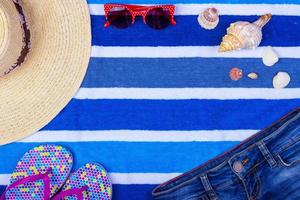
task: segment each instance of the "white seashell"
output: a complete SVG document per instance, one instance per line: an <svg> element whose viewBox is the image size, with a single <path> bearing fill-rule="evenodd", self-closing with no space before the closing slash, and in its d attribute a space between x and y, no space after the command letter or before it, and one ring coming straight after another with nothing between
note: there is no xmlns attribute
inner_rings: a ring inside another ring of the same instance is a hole
<svg viewBox="0 0 300 200"><path fill-rule="evenodd" d="M286 87L289 83L291 79L290 78L289 74L285 72L278 72L277 75L274 76L273 81L273 87L277 89L280 89Z"/></svg>
<svg viewBox="0 0 300 200"><path fill-rule="evenodd" d="M278 62L279 60L279 58L277 54L274 49L270 46L269 46L265 48L262 56L263 63L267 66L272 66Z"/></svg>
<svg viewBox="0 0 300 200"><path fill-rule="evenodd" d="M252 49L258 47L262 39L262 27L268 23L272 16L271 14L268 14L261 16L258 20L252 23L243 21L239 21L231 24L229 28L227 28L227 33L223 38L219 48L219 52L223 52L242 49Z"/></svg>
<svg viewBox="0 0 300 200"><path fill-rule="evenodd" d="M215 8L208 8L201 12L200 13L198 17L198 22L201 26L202 27L209 30L213 29L218 25L219 21L218 10Z"/></svg>
<svg viewBox="0 0 300 200"><path fill-rule="evenodd" d="M250 72L247 76L251 79L257 79L258 78L258 74L253 72L251 74Z"/></svg>

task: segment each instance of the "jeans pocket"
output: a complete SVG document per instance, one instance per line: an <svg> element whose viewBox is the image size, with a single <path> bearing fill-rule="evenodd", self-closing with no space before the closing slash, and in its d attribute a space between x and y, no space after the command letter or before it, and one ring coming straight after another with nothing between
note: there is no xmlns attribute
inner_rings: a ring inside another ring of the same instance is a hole
<svg viewBox="0 0 300 200"><path fill-rule="evenodd" d="M300 140L295 141L294 139L293 141L288 144L290 145L288 145L279 152L277 156L278 156L279 159L283 166L289 167L297 164L300 163Z"/></svg>

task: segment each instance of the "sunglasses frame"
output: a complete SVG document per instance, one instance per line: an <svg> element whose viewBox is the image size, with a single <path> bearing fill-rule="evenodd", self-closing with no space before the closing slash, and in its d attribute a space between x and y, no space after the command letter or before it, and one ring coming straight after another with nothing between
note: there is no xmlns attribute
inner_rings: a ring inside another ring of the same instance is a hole
<svg viewBox="0 0 300 200"><path fill-rule="evenodd" d="M161 8L169 11L171 16L171 17L170 21L172 25L176 25L176 21L174 19L175 10L175 6L173 5L163 5L145 6L136 5L122 4L104 4L105 18L108 20L108 15L111 9L120 7L123 8L127 9L131 14L132 16L132 24L134 24L136 15L137 16L141 16L143 17L143 21L146 25L146 17L149 11L156 8ZM107 21L106 22L104 25L105 28L109 27L111 25L109 21Z"/></svg>

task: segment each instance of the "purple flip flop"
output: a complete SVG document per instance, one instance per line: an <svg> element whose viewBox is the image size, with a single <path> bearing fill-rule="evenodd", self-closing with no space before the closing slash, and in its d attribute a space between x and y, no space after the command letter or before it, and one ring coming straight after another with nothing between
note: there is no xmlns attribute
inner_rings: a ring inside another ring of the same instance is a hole
<svg viewBox="0 0 300 200"><path fill-rule="evenodd" d="M99 164L94 163L90 163L82 167L72 174L70 176L65 185L64 184L62 191L58 195L54 196L53 200L63 200L61 199L68 200L112 200L112 184L105 169Z"/></svg>
<svg viewBox="0 0 300 200"><path fill-rule="evenodd" d="M73 161L72 154L66 149L61 146L51 145L42 145L30 150L24 155L18 163L12 175L11 174L10 185L6 189L0 198L0 200L20 200L18 199L27 200L42 200L40 199L48 200L60 189L65 182L69 175L72 167Z"/></svg>

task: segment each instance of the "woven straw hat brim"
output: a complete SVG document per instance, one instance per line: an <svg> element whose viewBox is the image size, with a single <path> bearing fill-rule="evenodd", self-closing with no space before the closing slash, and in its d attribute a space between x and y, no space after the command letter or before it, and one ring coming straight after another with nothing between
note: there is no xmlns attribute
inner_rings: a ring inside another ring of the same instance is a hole
<svg viewBox="0 0 300 200"><path fill-rule="evenodd" d="M27 0L23 2L26 17L29 16L32 46L25 62L11 73L5 76L0 78L0 144L4 144L21 139L39 130L52 120L67 104L75 94L79 87L86 72L90 55L91 45L91 37L90 16L86 0Z"/></svg>

